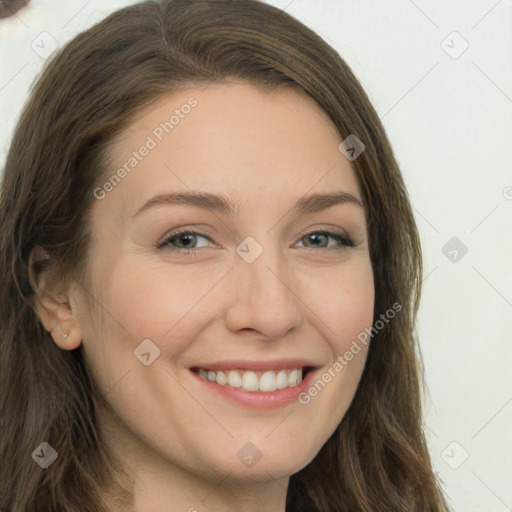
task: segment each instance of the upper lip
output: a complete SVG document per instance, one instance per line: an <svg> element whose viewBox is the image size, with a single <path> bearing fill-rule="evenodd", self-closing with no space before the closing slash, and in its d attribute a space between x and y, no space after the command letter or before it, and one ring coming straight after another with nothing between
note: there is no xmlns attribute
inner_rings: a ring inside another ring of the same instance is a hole
<svg viewBox="0 0 512 512"><path fill-rule="evenodd" d="M316 368L316 365L312 364L312 362L305 359L277 359L275 360L232 360L220 361L213 363L205 363L194 365L190 369L201 369L214 371L223 370L251 370L256 371L277 370L303 368Z"/></svg>

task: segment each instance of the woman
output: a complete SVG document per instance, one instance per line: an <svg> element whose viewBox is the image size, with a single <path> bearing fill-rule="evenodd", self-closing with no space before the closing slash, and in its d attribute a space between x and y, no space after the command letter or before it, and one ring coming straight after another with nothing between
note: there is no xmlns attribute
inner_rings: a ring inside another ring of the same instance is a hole
<svg viewBox="0 0 512 512"><path fill-rule="evenodd" d="M284 12L254 0L178 1L147 1L120 10L75 38L53 58L36 85L14 135L4 171L0 202L2 253L1 411L2 415L0 506L1 511L229 511L443 511L447 508L431 465L422 429L419 369L415 354L414 323L419 299L422 267L419 240L404 183L383 128L362 87L339 55L313 32Z"/></svg>

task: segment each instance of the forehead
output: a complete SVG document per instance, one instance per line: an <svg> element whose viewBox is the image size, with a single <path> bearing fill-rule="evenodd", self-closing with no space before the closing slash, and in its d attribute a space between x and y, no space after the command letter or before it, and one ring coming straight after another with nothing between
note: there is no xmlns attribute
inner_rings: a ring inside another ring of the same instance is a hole
<svg viewBox="0 0 512 512"><path fill-rule="evenodd" d="M233 197L239 197L242 203L265 200L265 202L279 201L287 195L294 196L340 188L358 196L358 184L350 163L337 149L342 138L325 112L304 92L287 87L271 91L245 83L229 83L184 89L161 97L138 114L128 128L123 131L112 146L110 157L110 172L123 175L103 202L111 202L119 198L129 213L134 213L144 198L164 191L200 189L215 193L228 193Z"/></svg>

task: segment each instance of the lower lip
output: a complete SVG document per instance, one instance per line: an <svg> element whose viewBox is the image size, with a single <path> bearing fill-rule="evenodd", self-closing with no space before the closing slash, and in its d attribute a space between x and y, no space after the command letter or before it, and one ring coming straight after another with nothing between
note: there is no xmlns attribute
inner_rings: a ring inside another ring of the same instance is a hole
<svg viewBox="0 0 512 512"><path fill-rule="evenodd" d="M241 388L220 385L214 382L205 379L195 372L191 372L200 382L213 392L227 399L244 406L255 409L275 409L284 407L294 402L298 402L298 396L307 390L313 378L314 371L310 370L299 385L291 388L287 388L270 392L252 391L247 391Z"/></svg>

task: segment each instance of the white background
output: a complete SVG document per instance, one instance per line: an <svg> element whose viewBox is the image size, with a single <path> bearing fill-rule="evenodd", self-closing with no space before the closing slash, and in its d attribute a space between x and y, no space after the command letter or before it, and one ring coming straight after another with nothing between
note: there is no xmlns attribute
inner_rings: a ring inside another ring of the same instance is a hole
<svg viewBox="0 0 512 512"><path fill-rule="evenodd" d="M306 24L333 45L358 76L382 119L408 186L422 239L425 259L425 279L418 329L428 385L426 423L434 466L445 484L454 512L512 512L512 364L512 171L512 0L447 1L405 0L380 1L354 0L269 0ZM51 49L51 37L60 45L113 10L131 3L125 0L96 0L72 2L53 0L36 0L12 18L0 22L0 170L3 166L12 131L29 89L46 60L35 51L39 44L40 53ZM442 249L455 236L455 245ZM468 248L464 256L461 243Z"/></svg>

